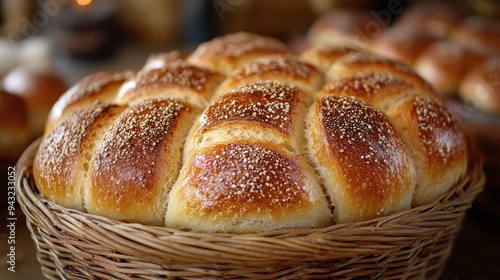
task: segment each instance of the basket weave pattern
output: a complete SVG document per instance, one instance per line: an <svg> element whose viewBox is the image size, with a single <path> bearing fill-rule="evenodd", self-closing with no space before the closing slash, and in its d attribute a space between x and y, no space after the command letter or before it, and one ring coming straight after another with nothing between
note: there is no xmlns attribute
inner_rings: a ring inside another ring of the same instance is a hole
<svg viewBox="0 0 500 280"><path fill-rule="evenodd" d="M432 203L388 216L364 222L336 225L321 229L277 231L255 234L234 235L230 234L210 234L187 232L165 228L125 223L65 208L42 198L37 191L32 176L32 162L38 147L38 140L28 148L18 162L17 176L18 198L37 248L37 256L45 276L52 279L152 279L161 278L198 279L202 278L221 279L245 278L254 279L323 279L328 278L437 279L442 271L466 212L482 189L485 181L480 155L473 154L467 175L448 192Z"/></svg>

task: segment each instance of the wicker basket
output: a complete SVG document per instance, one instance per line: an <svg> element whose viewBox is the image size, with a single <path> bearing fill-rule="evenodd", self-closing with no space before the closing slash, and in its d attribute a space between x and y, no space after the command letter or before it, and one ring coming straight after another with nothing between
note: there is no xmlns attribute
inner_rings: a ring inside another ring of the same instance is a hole
<svg viewBox="0 0 500 280"><path fill-rule="evenodd" d="M485 180L482 168L482 157L475 151L471 151L471 159L467 175L451 190L432 203L385 217L364 222L336 225L322 229L279 231L242 235L193 233L166 228L121 222L65 208L42 198L37 191L32 176L32 162L40 141L35 141L25 152L18 162L18 200L27 218L27 224L37 247L37 256L45 276L49 278L103 279L161 278L178 279L200 278L221 279L233 278L268 279L319 279L332 278L435 279L439 277L450 254L455 237L459 231L467 209L471 207L473 200L482 190Z"/></svg>

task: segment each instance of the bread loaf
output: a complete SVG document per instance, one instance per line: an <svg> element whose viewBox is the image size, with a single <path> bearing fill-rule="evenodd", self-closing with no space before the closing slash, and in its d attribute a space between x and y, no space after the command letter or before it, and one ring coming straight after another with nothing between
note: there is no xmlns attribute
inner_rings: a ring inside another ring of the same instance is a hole
<svg viewBox="0 0 500 280"><path fill-rule="evenodd" d="M368 50L350 46L313 47L300 55L292 55L287 46L274 39L248 33L236 33L219 37L203 44L186 58L167 54L160 56L160 63L147 63L139 72L99 73L82 80L65 93L54 107L46 127L46 132L34 161L34 178L40 193L48 199L67 207L120 220L201 232L251 233L280 229L318 228L334 224L362 221L387 215L432 201L452 187L466 171L467 156L465 139L457 121L448 111L435 91L407 65L380 58Z"/></svg>

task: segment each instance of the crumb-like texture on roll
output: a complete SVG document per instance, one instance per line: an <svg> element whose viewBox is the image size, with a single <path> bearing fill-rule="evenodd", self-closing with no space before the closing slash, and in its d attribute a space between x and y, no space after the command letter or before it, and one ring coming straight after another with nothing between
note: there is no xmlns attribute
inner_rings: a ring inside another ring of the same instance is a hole
<svg viewBox="0 0 500 280"><path fill-rule="evenodd" d="M347 44L312 47L301 54L293 55L286 45L275 39L249 33L235 33L216 38L199 46L193 53L184 55L178 52L153 54L139 71L102 72L89 76L69 89L54 106L34 163L35 182L42 196L63 206L118 220L199 232L252 233L275 230L304 229L326 227L334 224L358 222L388 215L434 201L456 184L467 171L467 150L465 138L458 122L445 106L440 95L408 65L380 57L369 50Z"/></svg>

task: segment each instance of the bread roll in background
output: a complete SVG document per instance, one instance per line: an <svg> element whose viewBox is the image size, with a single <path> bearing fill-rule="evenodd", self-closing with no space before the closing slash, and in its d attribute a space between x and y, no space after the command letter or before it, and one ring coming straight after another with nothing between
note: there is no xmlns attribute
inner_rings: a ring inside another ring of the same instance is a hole
<svg viewBox="0 0 500 280"><path fill-rule="evenodd" d="M430 44L438 40L438 38L430 33L416 29L410 29L396 25L386 29L378 36L371 41L370 45L370 49L376 53L387 58L399 61L408 65L412 65L420 53Z"/></svg>
<svg viewBox="0 0 500 280"><path fill-rule="evenodd" d="M367 44L383 30L388 23L382 25L376 21L370 11L361 9L334 9L323 14L312 24L307 34L307 40L311 46L345 43L363 46Z"/></svg>
<svg viewBox="0 0 500 280"><path fill-rule="evenodd" d="M445 96L453 96L457 94L459 85L466 72L492 55L492 53L486 49L473 46L466 46L452 40L442 40L432 44L422 51L415 62L414 69L440 93Z"/></svg>
<svg viewBox="0 0 500 280"><path fill-rule="evenodd" d="M28 112L28 118L30 126L30 136L34 138L42 135L44 130L46 120L52 107L61 95L66 91L67 87L66 83L57 75L53 72L24 67L18 67L5 75L2 81L2 87L9 92L18 95L25 101Z"/></svg>
<svg viewBox="0 0 500 280"><path fill-rule="evenodd" d="M408 65L381 57L368 50L352 45L315 46L301 54L293 55L284 44L274 39L249 33L236 33L218 37L201 45L185 59L174 53L154 54L139 72L99 73L83 79L64 94L55 106L34 162L35 181L42 196L64 206L118 220L202 232L250 233L282 229L305 229L366 220L387 215L435 200L454 185L466 171L467 153L465 140L458 124L444 105L442 97Z"/></svg>
<svg viewBox="0 0 500 280"><path fill-rule="evenodd" d="M11 94L3 90L0 90L0 160L16 160L28 143L30 135L29 134L28 109L23 99L17 95Z"/></svg>
<svg viewBox="0 0 500 280"><path fill-rule="evenodd" d="M459 95L464 101L485 112L493 114L500 114L500 57L493 57L483 62L467 72L460 84L459 91Z"/></svg>
<svg viewBox="0 0 500 280"><path fill-rule="evenodd" d="M331 44L315 45L307 49L301 53L300 57L305 61L313 65L325 74L329 70L333 63L337 61L341 57L347 54L357 52L361 52L363 49L347 43L341 43L339 44Z"/></svg>
<svg viewBox="0 0 500 280"><path fill-rule="evenodd" d="M416 30L438 38L447 38L450 33L453 29L456 26L463 20L464 16L462 12L457 7L451 3L430 3L418 3L414 4L408 8L395 20L394 25L410 30Z"/></svg>
<svg viewBox="0 0 500 280"><path fill-rule="evenodd" d="M500 55L500 20L493 18L487 18L479 16L469 16L453 29L450 35L451 39L464 45L469 45L489 49L497 55Z"/></svg>

